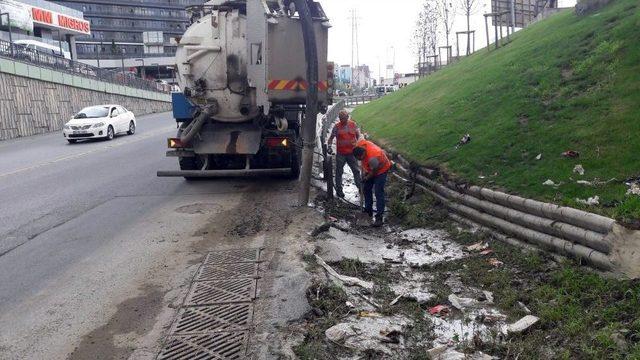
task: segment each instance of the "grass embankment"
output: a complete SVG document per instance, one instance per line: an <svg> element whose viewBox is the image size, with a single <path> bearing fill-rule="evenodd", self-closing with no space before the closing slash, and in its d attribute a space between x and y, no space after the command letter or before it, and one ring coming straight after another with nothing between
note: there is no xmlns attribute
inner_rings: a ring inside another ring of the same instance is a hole
<svg viewBox="0 0 640 360"><path fill-rule="evenodd" d="M517 33L512 42L499 50L489 52L485 49L396 93L358 108L353 116L374 139L422 164L439 166L448 174L471 182L569 206L583 207L575 201L599 195L601 205L587 209L622 219L636 219L640 217L640 196L626 196L625 179L640 175L640 13L637 0L618 0L596 14L580 18L571 11L565 11ZM468 133L472 136L472 142L456 150L452 149L462 136ZM596 186L578 185L576 180L605 181L613 178L617 180ZM567 149L579 152L580 158L570 159L560 156ZM587 174L581 176L572 172L576 164L582 164ZM542 185L548 178L562 185L557 188ZM542 154L542 160L536 160L537 154Z"/></svg>

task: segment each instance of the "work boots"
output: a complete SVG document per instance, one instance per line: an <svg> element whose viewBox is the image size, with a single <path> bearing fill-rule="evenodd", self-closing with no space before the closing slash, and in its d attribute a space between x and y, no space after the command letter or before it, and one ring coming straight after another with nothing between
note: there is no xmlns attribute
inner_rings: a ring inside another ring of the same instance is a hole
<svg viewBox="0 0 640 360"><path fill-rule="evenodd" d="M377 214L373 223L373 227L379 227L383 226L384 222L383 219L383 215L381 214Z"/></svg>

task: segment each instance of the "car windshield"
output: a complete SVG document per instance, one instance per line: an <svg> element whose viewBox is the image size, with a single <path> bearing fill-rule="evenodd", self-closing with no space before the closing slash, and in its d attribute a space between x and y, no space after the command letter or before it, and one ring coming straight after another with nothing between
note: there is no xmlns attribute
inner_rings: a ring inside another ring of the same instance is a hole
<svg viewBox="0 0 640 360"><path fill-rule="evenodd" d="M96 107L91 107L85 108L83 109L74 116L75 119L90 118L98 118L107 117L109 112L109 107L98 106Z"/></svg>

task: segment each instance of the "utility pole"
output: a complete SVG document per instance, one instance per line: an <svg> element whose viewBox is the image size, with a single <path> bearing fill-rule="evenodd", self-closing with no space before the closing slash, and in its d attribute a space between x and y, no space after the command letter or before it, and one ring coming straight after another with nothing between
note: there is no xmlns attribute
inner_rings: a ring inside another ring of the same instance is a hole
<svg viewBox="0 0 640 360"><path fill-rule="evenodd" d="M303 132L303 145L302 164L299 193L299 206L306 206L309 202L311 181L316 135L316 126L318 110L317 106L318 98L318 81L319 69L317 47L313 21L309 6L308 0L295 0L295 4L298 11L302 27L307 67L307 78L309 85L307 91L307 100L305 116L302 132Z"/></svg>

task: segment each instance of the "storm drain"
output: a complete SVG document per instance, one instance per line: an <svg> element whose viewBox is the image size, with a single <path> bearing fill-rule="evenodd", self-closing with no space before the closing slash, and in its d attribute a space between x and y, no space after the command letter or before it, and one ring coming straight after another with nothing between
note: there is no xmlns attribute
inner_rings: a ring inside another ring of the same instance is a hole
<svg viewBox="0 0 640 360"><path fill-rule="evenodd" d="M195 281L203 281L222 280L236 278L255 278L257 275L258 267L258 263L231 263L227 264L206 264L201 267L196 277Z"/></svg>
<svg viewBox="0 0 640 360"><path fill-rule="evenodd" d="M253 312L253 305L250 303L235 304L219 305L199 307L185 307L181 309L175 324L173 333L176 335L182 334L230 331L247 330L251 323L251 319Z"/></svg>
<svg viewBox="0 0 640 360"><path fill-rule="evenodd" d="M161 360L177 360L210 359L244 359L245 357L248 340L248 332L229 332L210 335L173 336L168 339L167 344L158 357Z"/></svg>
<svg viewBox="0 0 640 360"><path fill-rule="evenodd" d="M256 290L255 288L256 280L252 278L241 278L237 279L214 281L208 281L194 282L189 295L184 306L193 306L244 302L250 302L254 299Z"/></svg>
<svg viewBox="0 0 640 360"><path fill-rule="evenodd" d="M209 253L205 259L204 265L217 264L221 264L250 262L257 262L259 258L260 249L240 249L238 250L231 250L215 252Z"/></svg>
<svg viewBox="0 0 640 360"><path fill-rule="evenodd" d="M195 277L184 304L179 311L172 327L171 333L157 359L164 360L201 359L245 359L249 335L252 326L253 304L256 294L260 254L260 249L239 249L214 252L208 254Z"/></svg>

